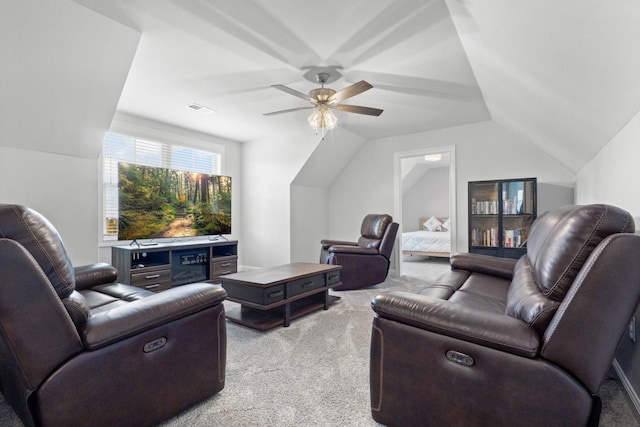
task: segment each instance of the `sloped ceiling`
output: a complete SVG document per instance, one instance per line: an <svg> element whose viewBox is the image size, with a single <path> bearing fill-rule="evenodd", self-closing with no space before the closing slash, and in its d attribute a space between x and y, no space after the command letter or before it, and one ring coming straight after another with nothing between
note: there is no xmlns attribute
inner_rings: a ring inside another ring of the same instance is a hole
<svg viewBox="0 0 640 427"><path fill-rule="evenodd" d="M403 157L400 162L401 166L401 185L403 194L406 194L428 171L441 168L449 168L450 164L450 157L449 153L441 153L438 160L428 160L423 156Z"/></svg>
<svg viewBox="0 0 640 427"><path fill-rule="evenodd" d="M310 67L335 66L343 77L327 86L338 90L363 79L375 86L345 103L384 109L380 118L337 111L339 127L365 140L484 121L490 118L447 7L443 1L405 0L327 0L323 1L277 0L208 1L204 0L74 0L80 4L142 32L142 39L118 106L119 111L242 142L260 140L277 134L284 126L290 131L305 129L313 136L307 122L308 110L265 118L264 113L310 105L305 101L270 87L274 84L283 84L304 93L320 85L304 78ZM204 116L184 107L190 103L195 103L217 110L216 114Z"/></svg>
<svg viewBox="0 0 640 427"><path fill-rule="evenodd" d="M101 152L105 129L109 127L113 116L140 38L139 32L69 2L1 1L0 6L0 103L0 145L85 158L97 159Z"/></svg>
<svg viewBox="0 0 640 427"><path fill-rule="evenodd" d="M302 77L310 66L338 66L343 77L329 86L338 90L363 78L375 86L348 103L385 109L380 118L338 112L339 127L365 140L432 130L492 119L526 142L536 146L577 173L640 109L640 42L640 2L622 0L603 2L599 0L429 0L327 0L320 2L294 0L244 1L168 0L74 0L84 6L142 32L142 38L117 110L241 142L263 139L285 127L304 129L308 111L265 117L262 113L304 106L305 101L268 87L279 82L304 93L317 86ZM217 110L216 114L204 116L184 108L192 101Z"/></svg>
<svg viewBox="0 0 640 427"><path fill-rule="evenodd" d="M523 139L539 147L576 173L640 110L640 2L617 0L604 2L596 0L485 0L481 1L447 0L448 4L473 70L493 119Z"/></svg>

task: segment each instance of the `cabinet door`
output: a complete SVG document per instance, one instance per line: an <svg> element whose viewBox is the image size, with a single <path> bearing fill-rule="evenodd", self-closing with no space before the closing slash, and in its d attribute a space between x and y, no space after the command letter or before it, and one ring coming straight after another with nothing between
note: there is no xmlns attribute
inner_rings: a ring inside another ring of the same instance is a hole
<svg viewBox="0 0 640 427"><path fill-rule="evenodd" d="M469 182L469 206L470 212L469 219L469 247L477 252L492 254L499 246L499 224L500 202L499 198L500 194L498 181L493 181L489 182Z"/></svg>
<svg viewBox="0 0 640 427"><path fill-rule="evenodd" d="M535 198L535 180L531 179L513 180L502 182L502 212L503 216L501 245L503 249L525 248L529 230L536 214Z"/></svg>

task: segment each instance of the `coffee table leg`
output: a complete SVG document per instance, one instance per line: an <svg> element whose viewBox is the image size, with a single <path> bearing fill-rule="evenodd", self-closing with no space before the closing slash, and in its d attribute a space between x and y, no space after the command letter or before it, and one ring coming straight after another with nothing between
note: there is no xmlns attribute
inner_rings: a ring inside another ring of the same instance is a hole
<svg viewBox="0 0 640 427"><path fill-rule="evenodd" d="M329 308L329 293L328 289L324 291L324 310L328 310Z"/></svg>
<svg viewBox="0 0 640 427"><path fill-rule="evenodd" d="M290 323L290 303L286 303L284 306L284 327L289 327Z"/></svg>

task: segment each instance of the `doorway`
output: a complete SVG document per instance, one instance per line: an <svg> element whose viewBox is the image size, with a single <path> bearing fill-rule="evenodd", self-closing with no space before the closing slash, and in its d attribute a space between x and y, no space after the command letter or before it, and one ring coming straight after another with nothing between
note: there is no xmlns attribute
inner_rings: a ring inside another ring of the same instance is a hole
<svg viewBox="0 0 640 427"><path fill-rule="evenodd" d="M400 225L394 258L397 276L403 275L421 278L449 269L448 256L456 251L455 146L446 146L398 153L394 154L395 215ZM432 220L426 228L424 223L433 216L437 222Z"/></svg>

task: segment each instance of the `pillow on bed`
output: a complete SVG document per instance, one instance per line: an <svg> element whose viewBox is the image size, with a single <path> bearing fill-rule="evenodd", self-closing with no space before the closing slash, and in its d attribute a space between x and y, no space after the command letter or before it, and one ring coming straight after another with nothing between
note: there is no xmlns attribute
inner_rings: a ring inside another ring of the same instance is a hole
<svg viewBox="0 0 640 427"><path fill-rule="evenodd" d="M423 225L425 230L434 232L437 231L442 231L442 224L438 219L433 216L426 221L425 221Z"/></svg>
<svg viewBox="0 0 640 427"><path fill-rule="evenodd" d="M442 223L442 227L443 231L450 231L450 218L448 218Z"/></svg>

